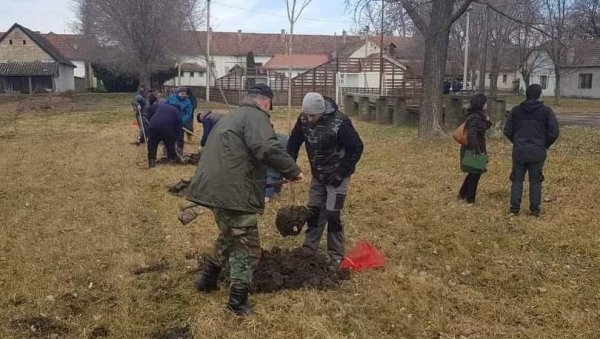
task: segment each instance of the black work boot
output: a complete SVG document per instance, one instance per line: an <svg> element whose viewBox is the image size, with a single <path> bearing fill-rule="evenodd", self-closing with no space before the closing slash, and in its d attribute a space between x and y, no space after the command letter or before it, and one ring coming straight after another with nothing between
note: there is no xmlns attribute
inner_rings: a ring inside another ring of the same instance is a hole
<svg viewBox="0 0 600 339"><path fill-rule="evenodd" d="M195 282L195 286L198 291L203 292L210 292L218 289L217 283L221 268L210 261L208 261L205 267L198 277Z"/></svg>
<svg viewBox="0 0 600 339"><path fill-rule="evenodd" d="M148 167L151 168L155 167L156 163L156 160L154 159L148 159Z"/></svg>
<svg viewBox="0 0 600 339"><path fill-rule="evenodd" d="M243 316L253 315L254 311L252 307L248 301L248 287L240 286L231 286L230 291L230 295L229 300L226 308L236 315Z"/></svg>

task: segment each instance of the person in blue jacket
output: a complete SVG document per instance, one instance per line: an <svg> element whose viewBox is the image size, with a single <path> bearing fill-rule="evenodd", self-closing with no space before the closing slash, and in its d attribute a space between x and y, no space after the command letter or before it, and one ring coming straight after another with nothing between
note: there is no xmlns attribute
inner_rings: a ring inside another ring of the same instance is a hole
<svg viewBox="0 0 600 339"><path fill-rule="evenodd" d="M192 104L188 97L187 92L187 88L183 87L178 87L175 94L167 98L165 102L167 104L180 106L181 108L180 116L182 124L182 127L190 124L193 118L193 111ZM182 133L177 140L177 151L179 155L183 155L184 140L184 136Z"/></svg>

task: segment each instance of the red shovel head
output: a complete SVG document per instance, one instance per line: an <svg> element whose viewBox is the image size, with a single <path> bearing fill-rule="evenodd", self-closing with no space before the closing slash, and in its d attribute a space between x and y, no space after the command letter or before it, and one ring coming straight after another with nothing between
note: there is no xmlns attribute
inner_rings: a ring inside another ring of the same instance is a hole
<svg viewBox="0 0 600 339"><path fill-rule="evenodd" d="M340 265L340 269L349 269L353 271L359 271L371 268L383 268L385 265L385 260L382 254L369 242L365 240L359 240L354 246L346 255Z"/></svg>

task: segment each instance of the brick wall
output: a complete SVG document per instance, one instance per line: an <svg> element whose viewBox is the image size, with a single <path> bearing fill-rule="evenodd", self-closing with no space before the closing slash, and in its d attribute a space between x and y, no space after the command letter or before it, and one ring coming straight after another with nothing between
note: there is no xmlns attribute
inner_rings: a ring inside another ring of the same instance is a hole
<svg viewBox="0 0 600 339"><path fill-rule="evenodd" d="M37 61L35 60L53 62L53 58L49 55L26 35L24 32L17 28L14 28L4 40L0 42L0 61ZM26 44L22 44L24 40ZM9 43L12 39L12 44Z"/></svg>

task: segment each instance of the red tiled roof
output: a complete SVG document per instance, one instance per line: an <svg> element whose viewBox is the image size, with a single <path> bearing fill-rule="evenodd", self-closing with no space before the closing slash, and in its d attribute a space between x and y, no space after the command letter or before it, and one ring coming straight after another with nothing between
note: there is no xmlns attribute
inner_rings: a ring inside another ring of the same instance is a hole
<svg viewBox="0 0 600 339"><path fill-rule="evenodd" d="M95 45L93 37L74 34L59 34L51 32L43 36L64 55L71 60L87 60Z"/></svg>
<svg viewBox="0 0 600 339"><path fill-rule="evenodd" d="M312 54L294 54L292 58L291 57L292 68L309 69L316 67L328 61L329 59L328 55ZM269 69L284 69L288 68L290 63L290 59L289 55L285 54L275 54L262 68Z"/></svg>
<svg viewBox="0 0 600 339"><path fill-rule="evenodd" d="M566 44L568 48L567 53L567 60L563 67L591 67L600 66L600 41L593 39L586 39L582 40L575 40L567 41Z"/></svg>
<svg viewBox="0 0 600 339"><path fill-rule="evenodd" d="M182 63L180 66L180 71L187 72L202 72L206 71L206 68L202 66L197 63Z"/></svg>
<svg viewBox="0 0 600 339"><path fill-rule="evenodd" d="M210 47L212 55L227 55L231 54L244 55L251 51L256 55L268 55L283 54L287 52L286 49L285 37L280 34L257 33L217 32L211 32L211 43ZM349 43L360 40L359 36L346 36L346 44L342 36L324 35L294 35L293 40L293 54L317 54L328 55L332 53L336 47L340 48ZM180 52L189 55L203 54L206 50L206 31L191 32L189 31L181 33Z"/></svg>

